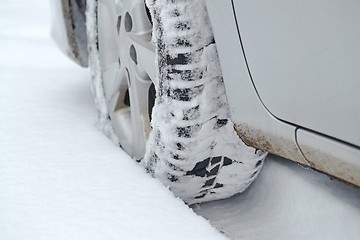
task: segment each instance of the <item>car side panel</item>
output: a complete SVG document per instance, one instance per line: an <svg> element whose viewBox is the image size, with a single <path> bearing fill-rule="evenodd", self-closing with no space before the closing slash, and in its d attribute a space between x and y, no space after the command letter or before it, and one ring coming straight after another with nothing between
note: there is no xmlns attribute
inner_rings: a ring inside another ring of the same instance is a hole
<svg viewBox="0 0 360 240"><path fill-rule="evenodd" d="M231 0L207 0L207 8L214 32L216 42L224 79L232 119L236 125L235 127L239 135L246 144L256 148L268 151L274 154L289 158L305 165L310 166L302 155L295 141L295 133L296 127L282 122L272 116L261 103L253 86L247 70L245 60L242 52L232 7Z"/></svg>
<svg viewBox="0 0 360 240"><path fill-rule="evenodd" d="M314 0L276 0L272 1L260 0L233 0L235 11L246 58L252 79L261 99L268 110L276 117L283 120L360 147L360 18L360 2L355 0Z"/></svg>
<svg viewBox="0 0 360 240"><path fill-rule="evenodd" d="M262 103L252 82L243 53L231 0L207 0L207 6L214 33L223 74L232 119L235 123L235 129L240 137L247 145L255 147L292 160L307 166L321 171L359 186L360 168L351 168L359 164L360 151L356 148L335 139L322 136L314 132L299 128L298 126L285 122L272 115ZM324 160L323 155L331 160ZM349 171L342 171L345 169L353 169ZM351 152L346 153L350 148Z"/></svg>
<svg viewBox="0 0 360 240"><path fill-rule="evenodd" d="M302 129L297 129L297 138L298 144L307 160L310 162L312 167L320 170L338 178L342 179L355 185L360 186L360 149L325 137L321 135Z"/></svg>

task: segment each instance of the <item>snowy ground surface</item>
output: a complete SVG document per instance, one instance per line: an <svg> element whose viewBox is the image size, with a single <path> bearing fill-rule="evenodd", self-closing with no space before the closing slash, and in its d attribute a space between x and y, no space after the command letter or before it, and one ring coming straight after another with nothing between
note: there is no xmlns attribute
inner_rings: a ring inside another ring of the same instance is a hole
<svg viewBox="0 0 360 240"><path fill-rule="evenodd" d="M90 75L88 70L81 69L71 62L58 51L49 37L49 10L46 0L3 0L0 5L0 172L0 239L5 240L94 239L226 239L205 220L197 215L156 180L152 178L137 164L118 148L96 128L96 113L89 85Z"/></svg>
<svg viewBox="0 0 360 240"><path fill-rule="evenodd" d="M228 199L194 206L194 211L210 220L212 224L225 233L232 239L270 240L268 239L285 240L289 239L294 240L319 240L323 239L330 240L344 239L353 240L360 239L360 189L335 180L331 180L328 176L309 169L304 168L290 161L269 155L258 178L245 192Z"/></svg>
<svg viewBox="0 0 360 240"><path fill-rule="evenodd" d="M47 2L42 0L2 0L0 9L0 239L8 240L71 239L224 239L223 235L214 230L205 220L197 216L185 205L159 183L146 174L144 170L111 142L96 127L96 115L89 85L90 78L89 71L79 68L60 53L49 38L49 14ZM193 210L208 219L216 227L224 232L232 239L315 239L360 239L360 190L282 159L270 156L267 160L259 177L247 191L229 199L193 206Z"/></svg>

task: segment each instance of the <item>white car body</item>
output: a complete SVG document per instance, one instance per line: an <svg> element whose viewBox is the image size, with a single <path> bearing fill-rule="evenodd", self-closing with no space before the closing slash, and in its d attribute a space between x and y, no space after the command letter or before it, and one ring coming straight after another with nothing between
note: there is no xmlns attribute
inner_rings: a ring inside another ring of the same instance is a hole
<svg viewBox="0 0 360 240"><path fill-rule="evenodd" d="M287 158L354 184L360 187L360 44L360 14L360 3L356 1L287 1L283 0L269 1L259 0L255 1L245 0L206 0L207 8L214 32L232 118L239 136L247 145ZM51 1L54 6L54 35L64 52L85 67L86 63L79 53L86 43L76 40L69 7L75 0ZM152 66L152 61L147 68Z"/></svg>

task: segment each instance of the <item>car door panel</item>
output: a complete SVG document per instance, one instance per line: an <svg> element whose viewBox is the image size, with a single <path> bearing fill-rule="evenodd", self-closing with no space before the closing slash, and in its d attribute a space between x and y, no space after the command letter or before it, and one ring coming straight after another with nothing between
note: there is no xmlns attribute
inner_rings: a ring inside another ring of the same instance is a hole
<svg viewBox="0 0 360 240"><path fill-rule="evenodd" d="M233 5L249 71L258 94L266 108L277 118L305 128L310 129L360 147L360 26L360 2L351 0L342 1L338 0L305 0L301 1L291 0L277 0L273 1L257 0L234 0Z"/></svg>

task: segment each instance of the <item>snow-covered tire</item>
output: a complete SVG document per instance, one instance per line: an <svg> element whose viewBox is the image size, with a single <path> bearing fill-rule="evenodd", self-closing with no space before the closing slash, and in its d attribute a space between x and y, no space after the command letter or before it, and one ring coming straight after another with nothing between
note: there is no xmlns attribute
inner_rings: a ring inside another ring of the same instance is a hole
<svg viewBox="0 0 360 240"><path fill-rule="evenodd" d="M97 0L92 1L87 1L86 6L86 29L88 45L89 65L91 73L91 89L94 95L94 99L98 114L98 123L99 127L104 133L107 136L116 143L118 143L117 137L111 125L110 115L108 109L107 103L104 92L103 82L102 75L102 71L100 65L98 42L97 14Z"/></svg>
<svg viewBox="0 0 360 240"><path fill-rule="evenodd" d="M224 198L242 191L255 179L267 154L248 147L238 138L231 121L220 67L210 22L207 15L204 0L152 0L146 1L152 16L152 36L156 51L156 76L148 69L149 65L145 61L153 61L141 45L146 45L148 40L148 25L143 22L138 27L136 21L145 19L144 2L140 0L104 0L104 1L87 1L87 23L89 58L92 76L92 85L99 114L99 123L105 134L121 145L133 157L141 161L148 171L158 178L178 196L189 204ZM134 130L134 137L130 143L122 131L117 130L117 124L123 125L116 118L119 112L114 102L123 102L127 90L130 96L131 120L129 127ZM110 22L117 31L120 39L117 46L113 46L109 36L103 37L109 32L104 32L98 25L98 14L102 14L98 4L109 4L106 9L113 15L119 16L119 20ZM141 124L148 115L144 109L148 109L148 96L152 97L150 83L142 85L144 79L139 79L139 75L148 77L155 83L156 95L155 105L152 111L151 132L149 137L142 135L147 124ZM104 61L102 53L101 41L106 41L103 45L110 46L108 54L116 53L113 58ZM114 79L110 79L111 86L106 82L108 66L115 66L113 70L117 72ZM123 21L130 16L132 26L127 26ZM126 72L126 84L121 76ZM111 3L117 10L112 12ZM134 58L133 49L137 53ZM144 150L138 149L144 145Z"/></svg>
<svg viewBox="0 0 360 240"><path fill-rule="evenodd" d="M223 80L215 43L204 0L148 0L147 5L151 11L153 22L153 40L156 45L157 57L158 83L156 90L157 95L152 117L152 131L149 138L145 157L143 162L151 173L166 185L178 196L189 204L218 199L225 198L245 190L258 174L266 154L246 146L238 137L233 127L229 112Z"/></svg>

